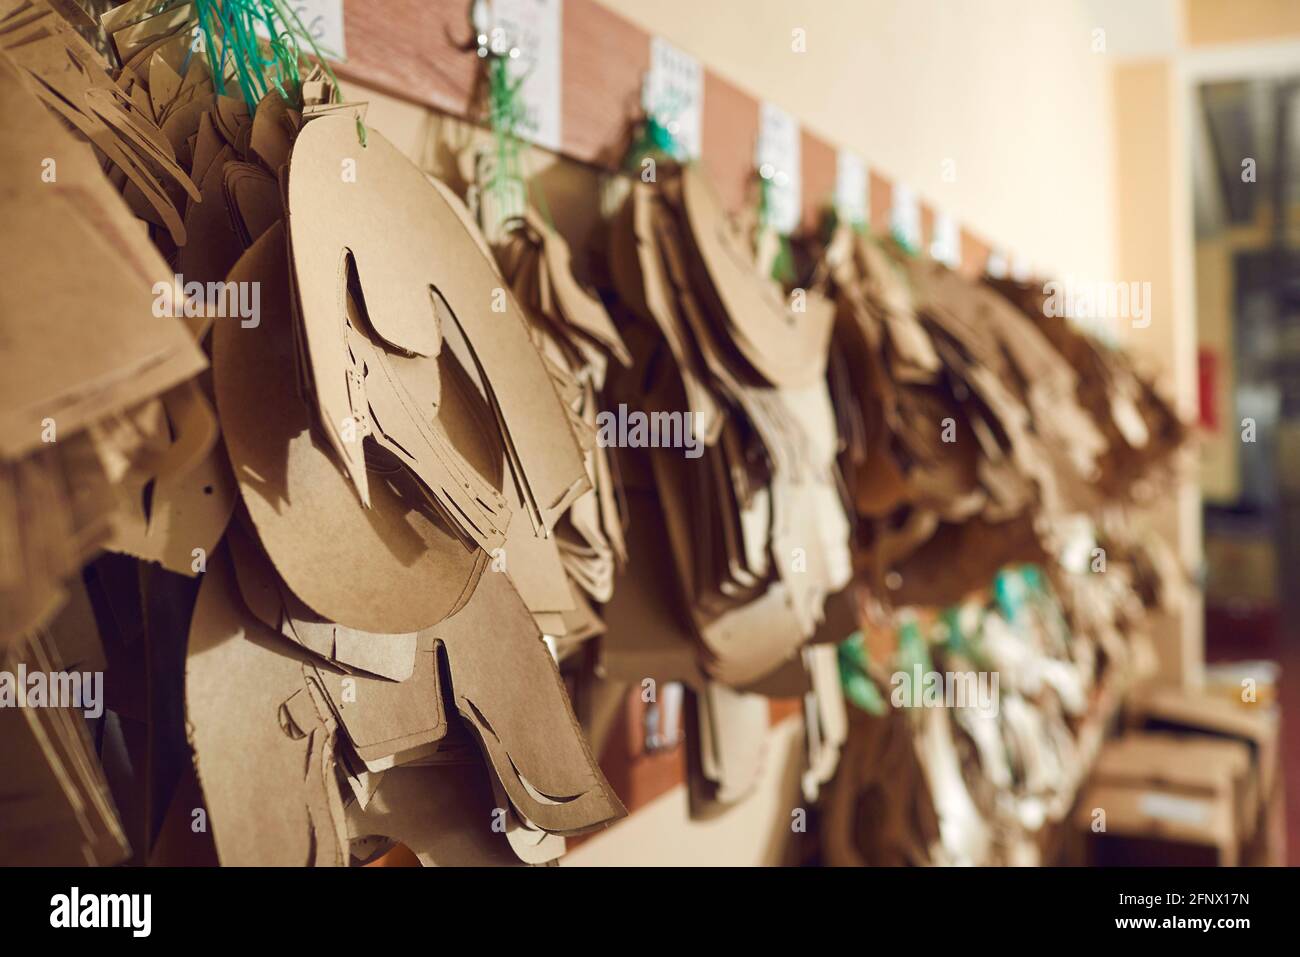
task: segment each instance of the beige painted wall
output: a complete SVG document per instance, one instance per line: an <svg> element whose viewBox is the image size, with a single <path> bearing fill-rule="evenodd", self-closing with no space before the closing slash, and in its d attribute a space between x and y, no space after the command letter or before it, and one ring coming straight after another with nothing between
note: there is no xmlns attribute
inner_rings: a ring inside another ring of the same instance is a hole
<svg viewBox="0 0 1300 957"><path fill-rule="evenodd" d="M1112 159L1112 105L1107 74L1110 56L1091 52L1094 18L1083 0L817 0L600 0L604 5L702 59L711 68L756 95L790 111L810 129L834 143L854 150L890 178L899 178L975 232L1011 252L1020 252L1045 273L1110 279L1114 268L1114 179ZM794 28L805 29L807 53L791 52ZM956 182L944 182L942 163L948 158L956 162Z"/></svg>
<svg viewBox="0 0 1300 957"><path fill-rule="evenodd" d="M1196 331L1191 188L1190 138L1184 87L1175 64L1165 57L1117 64L1113 78L1116 105L1117 259L1123 279L1151 284L1149 324L1117 323L1120 340L1144 367L1160 373L1159 383L1186 419L1195 420L1197 413ZM1171 544L1187 569L1195 571L1202 563L1201 498L1197 472L1190 453L1180 478L1169 485L1142 524ZM1179 612L1157 617L1154 626L1159 668L1156 681L1197 687L1203 679L1204 655L1203 615L1199 594L1191 591Z"/></svg>
<svg viewBox="0 0 1300 957"><path fill-rule="evenodd" d="M689 820L686 786L677 786L605 832L579 845L561 860L564 866L774 866L789 862L789 851L794 821L793 811L804 806L799 784L803 763L803 727L799 718L787 718L769 732L762 779L752 795L718 817L707 820Z"/></svg>

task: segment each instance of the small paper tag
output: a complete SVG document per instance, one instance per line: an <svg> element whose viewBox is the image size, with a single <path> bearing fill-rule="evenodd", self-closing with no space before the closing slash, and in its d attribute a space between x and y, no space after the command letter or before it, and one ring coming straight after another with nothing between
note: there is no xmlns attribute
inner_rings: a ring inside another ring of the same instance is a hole
<svg viewBox="0 0 1300 957"><path fill-rule="evenodd" d="M900 182L895 182L893 186L890 225L891 232L901 241L914 250L919 250L921 241L921 212L918 197L910 187Z"/></svg>
<svg viewBox="0 0 1300 957"><path fill-rule="evenodd" d="M1087 573L1091 567L1096 541L1092 522L1084 515L1077 515L1065 520L1057 528L1064 533L1065 540L1060 550L1060 565L1071 573L1081 575Z"/></svg>
<svg viewBox="0 0 1300 957"><path fill-rule="evenodd" d="M346 62L346 53L344 33L343 0L286 0L286 7L295 14L303 30L314 42L324 56L333 62ZM264 37L269 36L263 21L255 22L256 33ZM304 52L310 52L303 43L299 43ZM287 26L297 26L291 22Z"/></svg>
<svg viewBox="0 0 1300 957"><path fill-rule="evenodd" d="M643 90L643 106L646 112L666 127L681 150L679 159L688 160L701 156L704 77L703 67L698 60L659 37L652 37L650 45L650 67Z"/></svg>
<svg viewBox="0 0 1300 957"><path fill-rule="evenodd" d="M868 201L868 182L866 165L858 155L841 149L838 154L835 199L836 210L840 219L848 223L856 225L866 222L869 214Z"/></svg>
<svg viewBox="0 0 1300 957"><path fill-rule="evenodd" d="M790 114L768 103L762 103L760 114L760 125L756 156L760 174L767 181L768 199L768 224L781 234L789 234L798 227L802 211L800 130L797 122Z"/></svg>
<svg viewBox="0 0 1300 957"><path fill-rule="evenodd" d="M1148 817L1191 825L1205 825L1209 820L1209 804L1205 801L1158 792L1146 792L1141 795L1139 804L1141 812Z"/></svg>
<svg viewBox="0 0 1300 957"><path fill-rule="evenodd" d="M1008 265L1006 256L1002 251L995 249L990 251L986 262L985 271L987 275L995 279L1005 279L1008 275Z"/></svg>
<svg viewBox="0 0 1300 957"><path fill-rule="evenodd" d="M523 106L523 118L517 132L520 137L550 150L558 150L561 143L561 28L562 0L493 0L494 28L503 31L506 46L518 49L519 55L510 61L509 72L512 80L522 79L520 95Z"/></svg>
<svg viewBox="0 0 1300 957"><path fill-rule="evenodd" d="M934 232L929 253L932 258L947 265L952 269L959 268L961 260L961 246L960 231L956 220L948 214L940 212L934 218Z"/></svg>

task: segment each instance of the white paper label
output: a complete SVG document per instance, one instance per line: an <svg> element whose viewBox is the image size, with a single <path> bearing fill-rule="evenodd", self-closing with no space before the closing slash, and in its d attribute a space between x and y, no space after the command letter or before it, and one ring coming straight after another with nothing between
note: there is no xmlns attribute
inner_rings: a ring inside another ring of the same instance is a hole
<svg viewBox="0 0 1300 957"><path fill-rule="evenodd" d="M1060 564L1069 572L1080 575L1086 574L1090 569L1093 557L1093 551L1097 546L1092 520L1082 515L1076 515L1061 521L1057 526L1058 533L1063 531L1065 539L1060 552Z"/></svg>
<svg viewBox="0 0 1300 957"><path fill-rule="evenodd" d="M930 254L932 258L947 265L953 269L958 269L961 261L961 248L960 231L956 220L950 215L941 212L936 214L934 222L934 233L931 244Z"/></svg>
<svg viewBox="0 0 1300 957"><path fill-rule="evenodd" d="M892 192L892 205L890 221L891 232L899 239L913 249L919 249L921 241L921 213L918 197L910 187L900 182L894 182Z"/></svg>
<svg viewBox="0 0 1300 957"><path fill-rule="evenodd" d="M866 223L869 214L868 193L868 176L866 166L862 159L852 152L840 150L838 154L835 199L836 210L840 219L851 224Z"/></svg>
<svg viewBox="0 0 1300 957"><path fill-rule="evenodd" d="M990 251L985 268L987 275L995 279L1003 279L1007 277L1008 273L1008 268L1007 259L1004 253L996 249Z"/></svg>
<svg viewBox="0 0 1300 957"><path fill-rule="evenodd" d="M1158 792L1146 792L1141 795L1139 804L1141 812L1148 817L1191 825L1204 825L1210 820L1209 805L1205 801Z"/></svg>
<svg viewBox="0 0 1300 957"><path fill-rule="evenodd" d="M646 112L667 128L681 149L680 159L695 159L701 155L704 82L703 68L698 60L659 37L652 37L650 48L650 68L646 78L643 93L643 106Z"/></svg>
<svg viewBox="0 0 1300 957"><path fill-rule="evenodd" d="M343 0L286 0L286 7L296 15L303 29L328 60L343 63L346 59L344 32ZM268 33L262 21L257 21L255 27L258 34L265 37ZM305 54L310 52L308 46L300 41L300 47Z"/></svg>
<svg viewBox="0 0 1300 957"><path fill-rule="evenodd" d="M524 78L520 89L523 117L517 132L520 137L550 150L558 150L561 142L561 42L562 0L493 0L494 28L503 30L506 46L519 49L519 56L511 60L509 70L512 79Z"/></svg>
<svg viewBox="0 0 1300 957"><path fill-rule="evenodd" d="M760 125L756 158L760 173L768 182L768 222L778 233L787 234L796 229L802 216L800 130L797 122L790 114L768 103L762 103L760 114Z"/></svg>

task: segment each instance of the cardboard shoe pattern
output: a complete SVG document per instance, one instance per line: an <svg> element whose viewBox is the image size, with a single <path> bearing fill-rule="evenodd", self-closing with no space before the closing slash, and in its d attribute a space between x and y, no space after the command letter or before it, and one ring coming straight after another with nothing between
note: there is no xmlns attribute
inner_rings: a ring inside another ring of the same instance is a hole
<svg viewBox="0 0 1300 957"><path fill-rule="evenodd" d="M509 551L517 556L508 572L542 628L546 611L553 626L558 613L558 630L546 633L566 636L565 649L604 630L589 603L610 601L616 568L627 562L624 528L627 521L613 450L598 440L597 425L610 358L627 367L632 359L602 302L577 282L571 267L572 256L567 244L539 215L532 212L510 224L496 251L504 276L525 313L534 340L570 413L570 420L581 447L590 490L578 497L557 525L553 537L539 538L519 519L514 519ZM562 565L568 582L541 582L542 574ZM528 551L520 558L516 543ZM553 550L554 556L533 553Z"/></svg>
<svg viewBox="0 0 1300 957"><path fill-rule="evenodd" d="M453 535L414 482L386 459L369 471L370 507L366 509L310 423L311 411L293 389L294 331L283 225L270 226L236 263L231 279L262 284L262 321L255 330L220 324L214 330L214 380L228 448L250 522L276 569L263 565L262 578L282 579L284 587L262 616L289 622L295 639L333 667L344 669L369 688L366 707L354 715L320 663L325 698L338 706L341 727L351 748L369 773L385 773L410 761L428 759L446 730L445 720L419 717L442 713L446 695L452 695L461 718L472 727L520 817L551 833L577 833L622 813L585 746L546 648L507 576L485 569L488 554ZM459 459L498 492L505 476L504 456L487 403L448 347L431 361L442 377L437 412ZM395 685L385 679L402 660L362 658L364 643L392 645L404 633L417 633L416 672ZM422 697L399 692L423 673L432 681ZM441 687L435 662L437 654L446 655L450 688ZM329 634L302 627L319 613ZM361 321L357 310L348 310L348 321Z"/></svg>
<svg viewBox="0 0 1300 957"><path fill-rule="evenodd" d="M834 416L824 378L833 314L831 302L810 293L805 312L789 306L773 283L760 276L739 234L728 224L702 168L666 170L657 186L637 183L612 229L610 269L622 299L634 308L623 331L635 362L612 386L611 397L654 422L679 422L696 444L692 456L685 456L682 439L652 438L647 453L619 456L626 481L632 485L631 469L647 468L660 499L680 594L703 673L735 688L753 683L797 657L799 647L817 631L827 596L842 589L850 577L849 528L839 490ZM624 635L606 653L606 668L630 675L618 658ZM671 670L672 645L663 643L664 667Z"/></svg>
<svg viewBox="0 0 1300 957"><path fill-rule="evenodd" d="M822 269L837 306L830 379L840 428L846 439L840 460L853 501L859 539L858 570L884 600L896 605L952 603L985 586L999 568L1018 562L1054 563L1063 548L1072 516L1097 513L1105 503L1098 490L1112 488L1121 499L1131 495L1140 477L1167 462L1180 440L1176 416L1130 374L1120 392L1150 395L1149 415L1169 438L1117 481L1111 463L1125 442L1112 414L1113 404L1090 394L1098 379L1116 381L1119 362L1102 359L1109 352L1060 320L1032 310L1028 287L1002 285L1003 297L935 262L916 260L842 226L828 243ZM1136 410L1129 418L1145 424Z"/></svg>

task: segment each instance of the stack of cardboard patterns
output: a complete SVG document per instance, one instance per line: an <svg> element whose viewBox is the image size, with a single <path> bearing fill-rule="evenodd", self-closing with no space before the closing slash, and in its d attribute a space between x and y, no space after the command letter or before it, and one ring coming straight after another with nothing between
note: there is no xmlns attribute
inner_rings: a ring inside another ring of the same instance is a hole
<svg viewBox="0 0 1300 957"><path fill-rule="evenodd" d="M1072 619L1036 570L1028 567L1000 572L987 600L971 599L942 612L897 610L888 625L904 634L894 650L872 663L867 673L882 686L881 697L892 705L889 719L902 722L937 823L938 839L915 863L1034 865L1044 862L1091 767L1105 722L1112 719L1120 690L1148 672L1143 663L1145 614L1123 621L1124 634L1113 631L1103 642L1094 630L1095 619ZM824 851L830 864L851 857L874 860L876 835L846 833L845 809L856 800L910 806L915 799L902 781L876 781L854 763L857 749L868 746L853 737L878 734L882 718L866 719L855 713L840 769L831 786L832 799L822 820ZM1120 589L1134 595L1122 575Z"/></svg>
<svg viewBox="0 0 1300 957"><path fill-rule="evenodd" d="M695 808L731 802L748 791L759 769L768 709L758 690L800 694L812 689L801 650L827 621L827 599L842 592L851 578L849 532L835 459L838 441L824 373L834 309L821 295L803 293L787 302L776 284L761 274L741 233L725 217L704 171L696 165L670 169L661 163L658 183L637 182L611 227L610 272L625 309L624 334L634 365L610 384L608 403L633 425L619 442L629 512L628 567L605 610L608 632L601 648L605 673L626 680L682 680L696 690L692 728Z"/></svg>
<svg viewBox="0 0 1300 957"><path fill-rule="evenodd" d="M190 380L205 367L204 357L180 322L151 315L154 284L168 280L171 272L109 180L119 179L130 203L184 235L175 205L193 189L149 112L105 70L98 54L45 3L7 2L0 4L0 96L9 133L0 147L5 208L10 218L5 260L11 273L0 307L7 368L0 421L0 620L0 644L49 620L66 596L66 581L98 547L129 534L118 505L130 498L134 509L148 507L140 493L141 474L165 481L184 467L177 457L167 457L169 420L205 418L205 409Z"/></svg>
<svg viewBox="0 0 1300 957"><path fill-rule="evenodd" d="M271 92L255 107L217 86L204 57L190 56L193 10L137 2L115 9L102 24L124 66L114 83L100 58L41 3L6 6L3 37L22 36L23 69L3 54L4 115L24 121L5 161L31 258L5 309L31 379L15 380L10 502L20 510L5 525L6 582L49 581L53 591L100 544L132 557L99 560L85 573L108 663L112 727L122 746L101 751L136 861L199 860L207 840L221 864L350 864L402 842L426 864L554 861L566 836L603 826L623 813L584 741L541 629L558 637L599 627L566 580L605 597L622 534L607 465L599 460L591 422L598 356L581 351L576 334L544 346L458 201L371 129L361 142L364 104L341 104L320 72L307 76L293 105ZM545 247L547 287L534 321L564 321L618 355L617 335L575 291L563 248ZM70 63L86 85L45 99L115 165L108 176L38 100ZM58 422L53 464L30 463L46 416ZM52 818L23 844L63 846L73 839ZM23 308L57 295L45 326L19 322ZM56 493L66 485L98 497L70 503L65 528ZM48 597L16 630L30 634L58 600ZM34 53L38 25L61 44L44 60ZM58 161L57 187L38 183L42 156ZM99 841L86 859L105 860L126 844ZM116 832L79 813L82 834ZM94 281L65 283L70 262ZM199 807L207 829L180 826Z"/></svg>
<svg viewBox="0 0 1300 957"><path fill-rule="evenodd" d="M23 695L23 700L0 707L0 740L5 741L7 773L0 778L0 858L9 865L59 866L110 865L123 861L130 850L85 719L103 708L91 676L103 672L104 663L86 593L73 587L67 604L48 624L13 642L0 657L6 676L57 675L59 679L4 691ZM83 700L65 704L51 695L59 687L74 688Z"/></svg>
<svg viewBox="0 0 1300 957"><path fill-rule="evenodd" d="M998 674L998 697L992 708L981 707L982 702L968 702L952 710L952 736L961 759L961 781L952 785L965 787L992 832L984 863L1041 864L1038 837L1044 827L1059 824L1068 812L1091 759L1080 736L1095 701L1104 668L1089 637L1072 631L1061 609L1034 571L1020 570L1000 573L996 587L997 598L991 607L967 604L947 615L935 649L936 669L948 675Z"/></svg>
<svg viewBox="0 0 1300 957"><path fill-rule="evenodd" d="M632 360L603 303L575 280L571 264L572 255L564 239L534 211L508 223L503 241L497 244L497 257L512 291L525 310L535 344L542 354L573 419L575 432L580 438L590 489L576 500L558 524L554 537L531 539L533 547L558 552L559 559L516 554L512 579L525 595L536 573L553 571L561 563L568 579L536 583L547 590L548 598L527 602L530 607L551 608L551 618L537 622L544 632L555 637L562 658L579 643L605 631L593 604L607 602L612 595L615 569L627 561L623 530L626 522L613 450L598 440L597 425L610 358L629 366Z"/></svg>
<svg viewBox="0 0 1300 957"><path fill-rule="evenodd" d="M871 592L864 618L878 622L871 639L877 684L898 687L893 667L910 672L910 660L896 637L912 606L951 609L937 622L931 610L922 673L1001 676L995 717L972 707L910 707L914 746L939 818L943 861L1025 863L1039 860L1042 827L1061 823L1094 756L1101 707L1114 707L1113 693L1150 669L1148 613L1177 604L1185 577L1167 551L1133 539L1124 510L1173 458L1187 431L1167 403L1123 358L1046 311L1028 285L971 283L947 268L840 226L826 245L817 282L836 299L836 317L828 376L843 444L840 460L858 524L857 574ZM1000 570L1022 562L1040 563L1051 586L1008 608L1004 592L989 592ZM846 762L831 789L852 791L861 772Z"/></svg>
<svg viewBox="0 0 1300 957"><path fill-rule="evenodd" d="M108 256L86 251L93 267L109 269L114 256L127 255L138 273L143 264L152 278L147 284L133 280L134 296L113 299L130 308L132 336L178 337L192 355L202 358L194 343L203 337L205 317L214 306L203 293L184 295L158 252L180 267L177 248L184 244L201 193L191 177L193 141L175 121L175 104L213 86L200 57L190 58L188 27L180 27L173 12L152 19L172 24L166 36L122 26L110 36L125 67L112 79L98 54L60 16L44 4L26 3L11 7L7 23L21 25L6 32L16 62L25 66L46 106L92 144L107 165L108 184L77 172L77 186L92 192L116 185L130 210L147 225L119 218L108 238L113 245ZM128 428L116 431L120 438L132 438L136 453L119 457L113 485L115 508L108 547L192 576L220 537L234 505L233 485L221 451L209 383L191 379L172 385L152 403L134 411ZM201 88L166 84L170 63L193 63L186 77ZM149 380L123 365L116 373L137 388ZM139 322L145 295L154 324ZM45 256L46 265L67 261L58 256ZM113 353L99 349L95 355L108 362ZM108 16L117 25L124 7ZM90 349L98 348L82 334L81 341ZM199 370L202 364L189 367L187 378ZM175 98L163 100L162 88Z"/></svg>
<svg viewBox="0 0 1300 957"><path fill-rule="evenodd" d="M1088 408L1078 400L1082 376L1028 317L998 295L932 261L916 260L842 226L828 243L824 271L837 302L831 382L845 446L841 458L859 523L859 570L884 600L897 604L946 605L987 584L998 568L1015 561L1041 561L1061 548L1060 520L1096 503L1090 491L1106 443Z"/></svg>
<svg viewBox="0 0 1300 957"><path fill-rule="evenodd" d="M1151 380L1139 374L1130 357L1076 328L1067 318L1048 308L1046 284L991 278L988 284L1024 312L1076 373L1076 401L1085 409L1105 441L1091 485L1092 505L1110 502L1129 502L1151 497L1161 471L1172 466L1175 451L1187 441L1189 430Z"/></svg>
<svg viewBox="0 0 1300 957"><path fill-rule="evenodd" d="M229 766L251 743L222 725L214 694L231 664L223 655L233 634L251 668L272 634L299 646L295 662L265 694L280 701L281 720L257 726L267 762L279 766L284 748L309 761L296 837L312 836L317 862L346 863L348 839L382 835L405 843L426 864L465 859L464 842L492 843L489 805L463 794L460 816L435 823L409 805L412 795L445 804L443 791L477 772L439 775L425 766L479 763L471 740L483 750L511 848L529 863L553 859L564 847L557 837L603 825L623 812L586 747L537 623L562 634L564 605L543 589L516 587L521 575L549 576L569 598L553 530L589 488L580 427L531 337L521 306L507 294L459 204L372 130L361 148L353 113L308 107L278 176L287 211L244 250L227 279L261 284L263 320L255 330L218 322L213 333L214 378L226 445L245 506L229 540L234 581L248 614L232 620L228 600L205 605L202 590L191 633L187 693L200 781L224 793L237 840L258 825L252 794L230 794ZM339 177L352 163L356 179ZM504 295L504 313L491 308Z"/></svg>
<svg viewBox="0 0 1300 957"><path fill-rule="evenodd" d="M1057 567L1048 566L1054 595L1059 599L1073 635L1092 643L1100 660L1099 671L1109 666L1134 678L1149 670L1154 653L1150 645L1151 615L1175 612L1181 607L1189 586L1187 576L1169 550L1150 538L1140 539L1124 510L1104 510L1096 515L1095 525L1079 524L1078 533Z"/></svg>
<svg viewBox="0 0 1300 957"><path fill-rule="evenodd" d="M1165 567L1165 578L1145 569L1153 564L1144 547L1134 546L1125 536L1104 532L1094 539L1083 521L1049 586L1036 569L1003 570L988 597L974 597L938 615L925 612L921 689L899 700L895 696L914 681L913 662L896 639L876 640L883 661L870 672L915 730L914 745L938 818L942 845L931 862L1031 865L1056 860L1067 816L1089 774L1103 735L1126 691L1154 671L1149 615L1175 601L1180 588L1178 572ZM861 775L847 757L856 745L851 734L832 793L853 788L853 775ZM894 629L916 620L912 610L898 610L891 617ZM925 682L933 675L944 680L935 684L935 707L927 706ZM979 684L989 675L998 675L997 688ZM1089 560L1101 552L1107 556L1104 569ZM944 698L949 688L964 689L952 702ZM979 701L979 690L993 692L991 701ZM835 827L835 819L826 817L822 827ZM858 734L861 720L850 725Z"/></svg>

